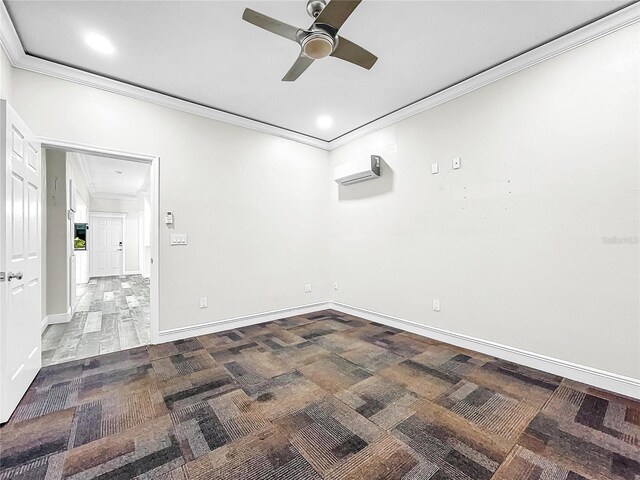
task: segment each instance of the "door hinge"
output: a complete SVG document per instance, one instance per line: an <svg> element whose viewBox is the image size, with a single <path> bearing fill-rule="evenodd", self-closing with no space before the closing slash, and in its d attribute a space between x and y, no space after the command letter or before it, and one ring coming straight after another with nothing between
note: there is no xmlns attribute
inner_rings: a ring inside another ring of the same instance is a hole
<svg viewBox="0 0 640 480"><path fill-rule="evenodd" d="M6 277L6 276L5 272L0 272L0 282L4 282Z"/></svg>

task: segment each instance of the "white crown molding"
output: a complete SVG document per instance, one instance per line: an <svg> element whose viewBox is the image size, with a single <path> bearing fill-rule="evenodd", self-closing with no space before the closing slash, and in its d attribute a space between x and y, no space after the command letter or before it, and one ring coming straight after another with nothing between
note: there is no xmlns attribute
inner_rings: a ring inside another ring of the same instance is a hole
<svg viewBox="0 0 640 480"><path fill-rule="evenodd" d="M331 308L337 311L396 328L463 348L506 360L522 365L634 398L640 399L640 379L632 378L528 351L426 325L421 323L337 302L331 302Z"/></svg>
<svg viewBox="0 0 640 480"><path fill-rule="evenodd" d="M166 95L28 55L24 51L4 4L0 0L0 43L14 67L50 76L147 102L287 139L329 151L395 123L423 112L506 77L640 21L640 3L635 3L614 13L496 66L424 99L409 105L354 130L331 141L326 141L278 127Z"/></svg>

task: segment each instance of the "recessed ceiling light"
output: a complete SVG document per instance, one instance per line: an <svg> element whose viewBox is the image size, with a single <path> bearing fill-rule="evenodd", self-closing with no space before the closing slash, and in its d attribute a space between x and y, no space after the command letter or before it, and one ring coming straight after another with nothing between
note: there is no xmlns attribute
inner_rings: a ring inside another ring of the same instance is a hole
<svg viewBox="0 0 640 480"><path fill-rule="evenodd" d="M333 124L333 120L330 116L326 115L320 115L317 120L316 123L319 128L324 129L330 128Z"/></svg>
<svg viewBox="0 0 640 480"><path fill-rule="evenodd" d="M97 33L94 32L90 32L85 34L84 38L87 45L96 51L103 54L113 54L115 51L115 49L109 40L105 37Z"/></svg>

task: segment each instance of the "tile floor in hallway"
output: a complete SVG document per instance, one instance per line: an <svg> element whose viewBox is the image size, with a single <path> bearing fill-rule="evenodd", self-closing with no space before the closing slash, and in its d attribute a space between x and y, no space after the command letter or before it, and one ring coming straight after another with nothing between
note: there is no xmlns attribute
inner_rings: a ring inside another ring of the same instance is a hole
<svg viewBox="0 0 640 480"><path fill-rule="evenodd" d="M568 380L330 310L248 327L50 366L41 371L8 423L0 428L0 479L214 479L237 480L295 479L568 480L637 480L640 476L640 402Z"/></svg>
<svg viewBox="0 0 640 480"><path fill-rule="evenodd" d="M132 348L148 344L150 339L149 280L139 275L127 275L129 276L92 278L87 284L79 285L77 290L78 300L76 310L70 322L66 323L49 325L42 334L42 362L44 366Z"/></svg>

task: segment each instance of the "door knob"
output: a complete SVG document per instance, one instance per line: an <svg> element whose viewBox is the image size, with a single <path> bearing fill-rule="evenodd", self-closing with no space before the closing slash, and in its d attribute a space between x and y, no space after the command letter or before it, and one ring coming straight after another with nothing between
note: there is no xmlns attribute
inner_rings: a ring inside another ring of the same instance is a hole
<svg viewBox="0 0 640 480"><path fill-rule="evenodd" d="M12 273L14 272L8 272L7 276L7 280L10 281L13 279L21 280L23 277L23 273L21 272Z"/></svg>

